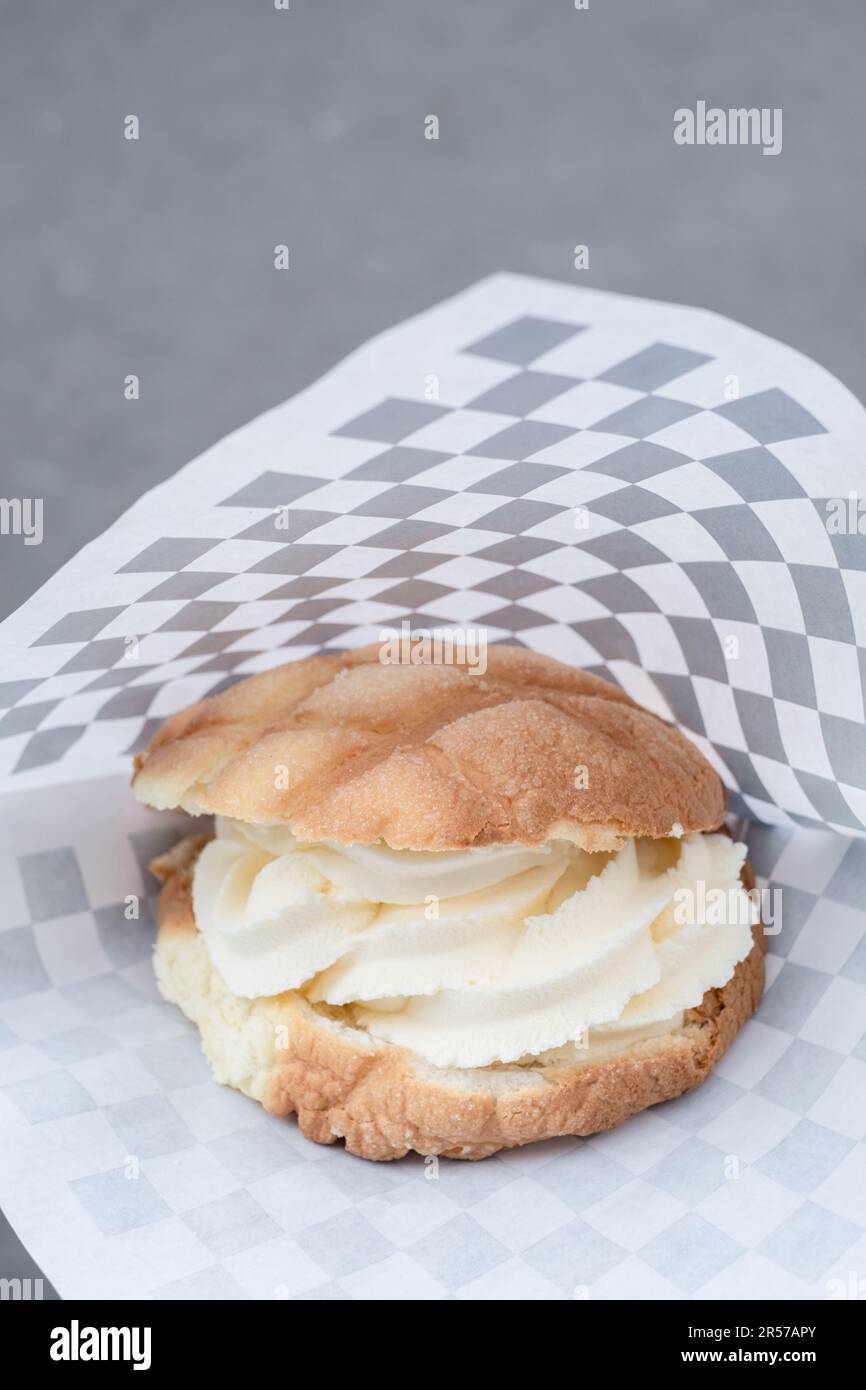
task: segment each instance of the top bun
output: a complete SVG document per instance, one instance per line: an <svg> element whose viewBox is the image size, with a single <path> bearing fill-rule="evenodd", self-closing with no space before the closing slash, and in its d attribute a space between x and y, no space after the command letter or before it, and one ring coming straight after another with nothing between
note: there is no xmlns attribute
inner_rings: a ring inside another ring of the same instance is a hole
<svg viewBox="0 0 866 1390"><path fill-rule="evenodd" d="M568 838L588 849L613 849L627 837L654 837L716 829L725 815L726 797L720 778L690 741L601 678L522 648L500 645L488 648L486 673L477 675L467 664L382 664L379 645L304 659L255 675L170 717L135 763L134 793L150 806L219 814L250 823L286 823L300 840L364 844L382 842L395 849L441 851L494 844L539 844L551 838Z"/></svg>

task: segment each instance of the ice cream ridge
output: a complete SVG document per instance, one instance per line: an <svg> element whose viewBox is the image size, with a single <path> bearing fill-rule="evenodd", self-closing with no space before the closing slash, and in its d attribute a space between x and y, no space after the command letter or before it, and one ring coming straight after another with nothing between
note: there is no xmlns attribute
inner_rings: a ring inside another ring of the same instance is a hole
<svg viewBox="0 0 866 1390"><path fill-rule="evenodd" d="M196 921L218 970L233 993L250 998L300 989L310 1001L348 1007L353 1022L378 1037L410 1048L437 1066L475 1067L537 1055L574 1043L576 1061L679 1025L683 1011L699 1003L706 990L722 985L752 947L750 907L739 878L746 850L723 834L629 841L616 854L590 853L556 840L538 848L508 846L435 854L374 847L301 844L283 826L257 827L219 818L215 835L195 864L193 898ZM711 925L694 919L701 883L743 900L727 924Z"/></svg>

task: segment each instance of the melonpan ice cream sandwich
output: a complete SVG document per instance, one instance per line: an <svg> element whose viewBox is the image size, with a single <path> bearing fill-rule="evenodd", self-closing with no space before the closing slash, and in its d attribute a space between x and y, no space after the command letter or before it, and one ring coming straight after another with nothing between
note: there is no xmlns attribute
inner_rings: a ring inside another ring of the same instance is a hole
<svg viewBox="0 0 866 1390"><path fill-rule="evenodd" d="M385 661L377 646L296 661L248 678L170 718L136 761L134 793L151 807L214 815L212 836L192 835L151 866L162 883L155 963L160 990L195 1022L217 1080L256 1099L274 1116L295 1113L305 1135L377 1161L418 1153L471 1159L553 1136L590 1135L701 1083L756 1007L764 985L763 938L743 848L721 829L727 805L721 781L693 743L601 678L521 648L492 645L483 674L465 663L416 665Z"/></svg>

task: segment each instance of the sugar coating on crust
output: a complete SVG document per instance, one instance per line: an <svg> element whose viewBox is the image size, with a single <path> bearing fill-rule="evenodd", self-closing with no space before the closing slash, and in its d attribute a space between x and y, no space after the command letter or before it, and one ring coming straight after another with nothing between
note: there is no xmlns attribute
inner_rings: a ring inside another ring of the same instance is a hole
<svg viewBox="0 0 866 1390"><path fill-rule="evenodd" d="M466 664L420 665L381 664L379 646L298 660L251 677L170 717L136 761L133 789L140 799L159 809L178 806L246 821L287 823L301 840L364 844L383 842L393 848L435 851L508 843L540 844L554 834L572 838L588 848L612 847L625 836L664 836L678 825L684 832L716 829L725 815L725 793L719 777L690 741L603 679L524 649L503 645L488 648L486 673L474 675Z"/></svg>
<svg viewBox="0 0 866 1390"><path fill-rule="evenodd" d="M680 1031L644 1042L609 1059L573 1066L499 1066L460 1071L439 1069L401 1048L380 1041L341 1021L340 1011L313 1007L297 992L250 1001L231 994L213 965L193 916L190 874L203 840L188 839L152 866L163 881L155 962L161 992L196 1024L217 1081L242 1091L279 1117L296 1112L301 1130L314 1141L329 1144L343 1138L349 1152L371 1160L397 1159L409 1152L477 1160L503 1149L562 1135L587 1135L613 1127L644 1108L692 1089L704 1079L757 1006L763 990L765 935L756 926L754 947L722 988L707 991L699 1007L688 1011ZM746 870L745 886L754 884Z"/></svg>

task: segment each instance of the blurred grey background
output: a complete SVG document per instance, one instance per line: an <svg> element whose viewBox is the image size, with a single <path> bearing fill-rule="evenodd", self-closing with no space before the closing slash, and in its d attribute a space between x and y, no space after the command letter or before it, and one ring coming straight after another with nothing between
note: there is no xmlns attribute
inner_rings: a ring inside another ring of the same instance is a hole
<svg viewBox="0 0 866 1390"><path fill-rule="evenodd" d="M231 429L304 386L370 335L499 268L712 307L803 349L866 398L866 363L862 349L866 165L862 128L864 0L592 0L579 12L571 0L291 0L288 12L268 0L88 0L0 2L0 170L4 208L0 295L3 335L1 496L45 498L45 537L41 547L0 536L0 614L11 610L140 494ZM784 148L774 159L753 148L679 148L672 143L673 111L703 99L713 106L783 107ZM0 1219L0 1276L37 1274L36 1268ZM274 271L273 247L290 245L292 270ZM124 400L124 376L140 376L141 400ZM434 113L441 123L438 142L424 140L424 118ZM588 244L590 270L574 271L573 247ZM125 116L140 120L140 140L123 139Z"/></svg>
<svg viewBox="0 0 866 1390"><path fill-rule="evenodd" d="M374 332L500 268L712 307L783 339L819 359L862 397L866 396L862 331L866 165L862 128L863 0L597 0L578 12L572 0L375 0L291 0L288 12L268 0L88 0L6 0L2 14L2 186L5 205L2 304L4 327L2 496L44 497L46 535L41 547L0 536L0 609L9 611L144 491L231 429L301 388ZM672 143L673 111L702 98L713 105L784 108L784 149L775 159L752 147L682 148ZM292 248L289 273L272 268L276 243ZM574 271L573 247L589 245L590 270ZM124 400L126 374L140 376L141 400ZM139 116L140 140L123 139L124 116ZM423 139L427 114L440 117L439 142Z"/></svg>

